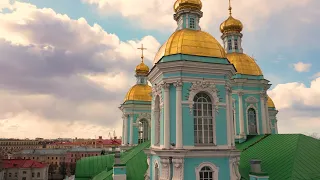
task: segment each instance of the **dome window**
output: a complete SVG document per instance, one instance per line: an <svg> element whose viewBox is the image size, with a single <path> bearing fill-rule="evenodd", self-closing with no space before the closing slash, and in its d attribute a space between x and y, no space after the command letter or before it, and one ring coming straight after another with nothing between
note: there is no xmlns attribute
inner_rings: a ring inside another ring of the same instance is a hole
<svg viewBox="0 0 320 180"><path fill-rule="evenodd" d="M228 50L232 50L232 42L230 38L228 41Z"/></svg>
<svg viewBox="0 0 320 180"><path fill-rule="evenodd" d="M238 50L238 39L236 39L234 40L235 50Z"/></svg>
<svg viewBox="0 0 320 180"><path fill-rule="evenodd" d="M190 24L189 27L193 29L195 29L195 19L194 18L190 18L189 22L190 20Z"/></svg>

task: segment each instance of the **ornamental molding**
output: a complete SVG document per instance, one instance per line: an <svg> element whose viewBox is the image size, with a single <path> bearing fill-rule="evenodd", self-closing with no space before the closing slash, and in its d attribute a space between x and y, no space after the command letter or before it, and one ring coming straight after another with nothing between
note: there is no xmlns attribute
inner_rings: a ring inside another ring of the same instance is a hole
<svg viewBox="0 0 320 180"><path fill-rule="evenodd" d="M230 84L226 83L225 86L226 91L228 94L232 94L232 88Z"/></svg>
<svg viewBox="0 0 320 180"><path fill-rule="evenodd" d="M258 103L259 101L259 100L252 96L251 96L245 99L246 104L247 103Z"/></svg>
<svg viewBox="0 0 320 180"><path fill-rule="evenodd" d="M150 156L148 156L147 159L148 168L144 176L144 179L146 180L150 180Z"/></svg>
<svg viewBox="0 0 320 180"><path fill-rule="evenodd" d="M170 179L170 163L169 159L160 159L161 167L160 180L166 180Z"/></svg>
<svg viewBox="0 0 320 180"><path fill-rule="evenodd" d="M162 89L162 84L158 85L154 85L152 88L152 93L154 100L152 104L152 108L154 111L155 107L155 101L158 95L159 97L159 102L160 102L159 106L160 110L163 106L163 102Z"/></svg>
<svg viewBox="0 0 320 180"><path fill-rule="evenodd" d="M203 81L199 81L193 82L189 90L189 95L188 99L189 105L190 114L192 115L193 108L193 104L194 104L193 100L196 94L197 94L200 92L204 92L208 93L212 100L214 110L217 112L218 112L219 106L218 107L219 102L218 91L214 82L212 82L201 80Z"/></svg>
<svg viewBox="0 0 320 180"><path fill-rule="evenodd" d="M174 159L172 160L173 164L173 180L180 180L184 179L184 159L182 158L178 158L180 159Z"/></svg>
<svg viewBox="0 0 320 180"><path fill-rule="evenodd" d="M183 84L184 83L180 80L178 80L172 84L177 88L182 88Z"/></svg>
<svg viewBox="0 0 320 180"><path fill-rule="evenodd" d="M147 120L149 127L151 124L151 113L138 113L138 116L135 123L138 124L139 124L140 121L144 119Z"/></svg>
<svg viewBox="0 0 320 180"><path fill-rule="evenodd" d="M241 178L241 176L239 170L240 157L232 157L229 159L229 163L231 172L231 180L240 180Z"/></svg>

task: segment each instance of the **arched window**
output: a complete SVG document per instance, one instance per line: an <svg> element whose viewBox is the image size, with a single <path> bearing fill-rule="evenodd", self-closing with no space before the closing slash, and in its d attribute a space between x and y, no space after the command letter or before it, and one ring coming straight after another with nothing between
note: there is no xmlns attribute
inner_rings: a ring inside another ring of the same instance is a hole
<svg viewBox="0 0 320 180"><path fill-rule="evenodd" d="M196 178L196 180L218 180L219 175L219 168L217 167L213 164L209 162L204 162L199 165L199 166L195 168Z"/></svg>
<svg viewBox="0 0 320 180"><path fill-rule="evenodd" d="M251 108L249 108L247 114L248 112L248 122L249 134L257 134L257 126L256 113L255 109Z"/></svg>
<svg viewBox="0 0 320 180"><path fill-rule="evenodd" d="M37 176L39 179L40 175L40 172L37 172Z"/></svg>
<svg viewBox="0 0 320 180"><path fill-rule="evenodd" d="M204 144L214 144L214 139L213 135L214 135L213 129L213 125L212 102L210 97L205 93L202 92L197 94L194 98L194 105L193 109L194 115L194 141L195 145Z"/></svg>
<svg viewBox="0 0 320 180"><path fill-rule="evenodd" d="M203 166L205 167L202 167L199 173L200 179L201 180L213 180L213 173L214 173L212 169L208 166Z"/></svg>
<svg viewBox="0 0 320 180"><path fill-rule="evenodd" d="M194 18L190 18L189 24L190 22L189 27L193 29L195 28L195 19Z"/></svg>
<svg viewBox="0 0 320 180"><path fill-rule="evenodd" d="M232 50L232 40L230 38L228 41L228 50Z"/></svg>
<svg viewBox="0 0 320 180"><path fill-rule="evenodd" d="M160 145L160 97L158 96L156 96L155 101L154 115L155 121L155 142L154 144L158 146Z"/></svg>
<svg viewBox="0 0 320 180"><path fill-rule="evenodd" d="M145 119L143 119L139 121L139 142L138 142L139 144L149 140L149 125L147 120Z"/></svg>

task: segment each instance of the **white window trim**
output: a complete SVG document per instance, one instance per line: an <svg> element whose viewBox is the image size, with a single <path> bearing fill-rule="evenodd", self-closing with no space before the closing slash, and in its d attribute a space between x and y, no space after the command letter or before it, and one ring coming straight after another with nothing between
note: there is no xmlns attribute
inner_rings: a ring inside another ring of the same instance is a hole
<svg viewBox="0 0 320 180"><path fill-rule="evenodd" d="M189 104L190 114L193 115L193 107L194 101L193 103L194 98L198 93L202 92L207 93L207 95L211 98L212 106L212 112L213 136L213 144L217 145L216 140L216 112L218 111L219 105L218 107L219 102L218 91L216 87L214 82L209 82L202 80L204 81L197 81L192 83L192 85L189 90L190 91L189 94L188 101L190 102ZM196 146L200 146L202 145L198 145Z"/></svg>
<svg viewBox="0 0 320 180"><path fill-rule="evenodd" d="M218 180L219 168L220 167L218 167L213 164L209 162L205 162L201 163L198 167L195 168L196 177L196 180L200 180L200 176L199 174L202 168L206 166L210 167L212 169L213 173L213 178L214 180Z"/></svg>
<svg viewBox="0 0 320 180"><path fill-rule="evenodd" d="M256 114L256 120L257 128L257 132L258 136L260 134L260 130L259 117L259 112L257 108L252 104L250 104L246 109L246 115L247 131L248 136L249 134L249 121L248 117L249 118L248 114L248 110L251 108L255 110Z"/></svg>

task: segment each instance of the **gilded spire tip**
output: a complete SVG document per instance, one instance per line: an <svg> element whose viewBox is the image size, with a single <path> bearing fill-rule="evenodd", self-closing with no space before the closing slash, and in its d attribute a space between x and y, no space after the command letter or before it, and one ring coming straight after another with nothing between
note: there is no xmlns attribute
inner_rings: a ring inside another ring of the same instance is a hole
<svg viewBox="0 0 320 180"><path fill-rule="evenodd" d="M229 9L229 14L231 17L232 13L231 0L229 0L229 6L228 11Z"/></svg>
<svg viewBox="0 0 320 180"><path fill-rule="evenodd" d="M144 60L144 56L143 51L147 49L143 47L143 45L142 43L140 48L136 48L139 49L142 51L141 58L142 64Z"/></svg>

